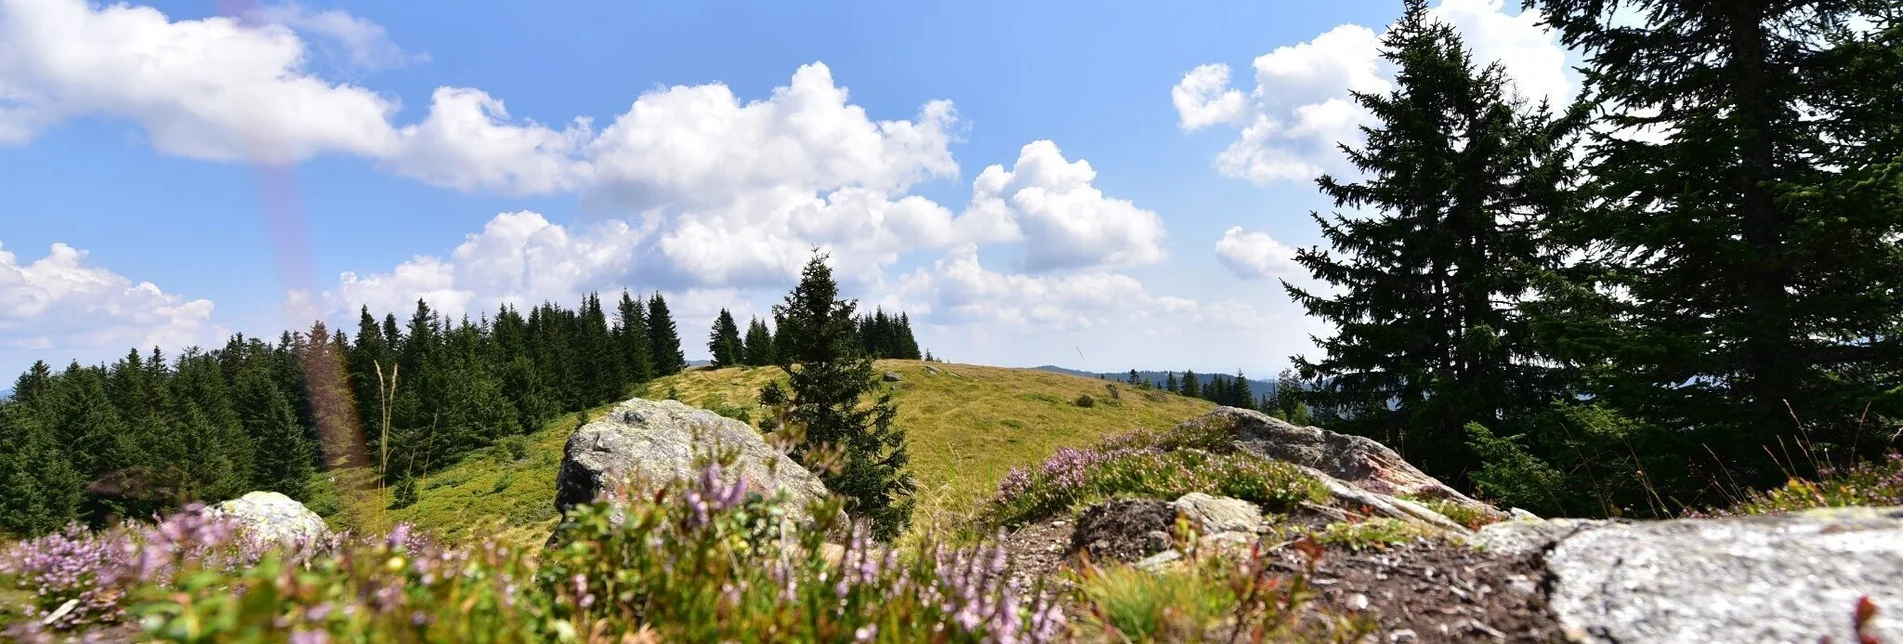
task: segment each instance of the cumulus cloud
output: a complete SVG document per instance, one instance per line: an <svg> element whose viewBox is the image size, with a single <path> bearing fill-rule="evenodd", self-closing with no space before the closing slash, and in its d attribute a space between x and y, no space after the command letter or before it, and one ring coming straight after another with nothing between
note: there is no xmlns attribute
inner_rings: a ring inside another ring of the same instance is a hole
<svg viewBox="0 0 1903 644"><path fill-rule="evenodd" d="M1276 276L1301 274L1301 266L1294 261L1295 251L1272 238L1268 233L1260 231L1245 231L1240 225L1226 230L1214 247L1218 258L1232 273L1245 279L1260 279Z"/></svg>
<svg viewBox="0 0 1903 644"><path fill-rule="evenodd" d="M206 160L286 163L329 151L380 157L393 151L399 142L386 120L397 108L396 103L360 87L326 82L302 71L307 49L292 30L276 23L250 28L224 17L172 22L154 8L123 5L94 7L81 0L0 0L0 143L23 143L42 129L81 115L97 115L139 122L155 148L164 153Z"/></svg>
<svg viewBox="0 0 1903 644"><path fill-rule="evenodd" d="M1072 268L1143 265L1160 261L1166 256L1160 245L1166 235L1161 218L1154 212L1139 208L1128 200L1109 198L1091 184L1097 175L1086 160L1067 161L1054 143L1043 139L1024 146L1010 171L999 165L988 166L975 181L970 212L971 222L997 222L997 231L1024 242L1026 269L1036 272Z"/></svg>
<svg viewBox="0 0 1903 644"><path fill-rule="evenodd" d="M0 360L16 370L34 359L45 359L59 367L64 360L77 358L87 362L109 360L130 347L161 347L171 352L189 345L207 345L223 336L223 329L212 323L213 302L165 292L151 282L139 282L89 263L86 252L56 242L45 257L23 264L13 253L0 249Z"/></svg>
<svg viewBox="0 0 1903 644"><path fill-rule="evenodd" d="M349 311L366 305L374 312L400 312L413 308L417 299L427 300L432 307L451 315L480 314L506 303L523 309L545 301L574 302L583 292L608 290L634 260L636 247L651 231L616 220L603 222L582 232L551 222L536 212L526 211L498 214L478 233L471 234L445 258L421 254L387 272L363 275L352 272L342 274L338 288L324 295L333 309Z"/></svg>
<svg viewBox="0 0 1903 644"><path fill-rule="evenodd" d="M1088 329L1155 310L1175 312L1195 309L1195 302L1181 298L1152 296L1134 277L1108 272L1090 272L1056 276L1004 273L982 266L975 244L966 244L953 248L928 268L922 267L900 279L885 302L923 320L941 324L977 323L1076 330Z"/></svg>
<svg viewBox="0 0 1903 644"><path fill-rule="evenodd" d="M1277 48L1253 60L1255 86L1246 94L1229 86L1229 67L1220 63L1200 65L1187 73L1171 92L1182 130L1193 131L1224 124L1239 127L1238 137L1216 156L1214 166L1226 175L1265 185L1279 181L1306 181L1324 172L1351 172L1336 146L1339 141L1358 146L1362 140L1358 127L1371 123L1373 116L1353 102L1351 92L1378 93L1392 90L1393 66L1380 57L1380 35L1374 29L1352 24L1338 26L1306 42ZM1541 14L1531 10L1508 16L1504 0L1442 0L1429 14L1457 29L1478 62L1499 61L1519 93L1534 100L1545 98L1559 105L1572 97L1576 89L1567 69L1566 54L1555 35L1537 26Z"/></svg>

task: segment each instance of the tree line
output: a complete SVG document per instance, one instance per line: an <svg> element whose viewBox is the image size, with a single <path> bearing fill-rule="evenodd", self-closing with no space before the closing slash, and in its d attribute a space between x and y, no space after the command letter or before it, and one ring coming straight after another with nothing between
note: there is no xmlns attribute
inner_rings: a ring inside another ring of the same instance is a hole
<svg viewBox="0 0 1903 644"><path fill-rule="evenodd" d="M38 361L15 381L12 399L0 403L0 440L11 447L0 458L0 532L37 535L75 521L102 524L117 518L144 518L192 500L220 501L253 490L269 490L306 500L313 472L366 465L394 484L446 466L505 437L533 432L555 417L624 398L636 384L681 371L686 365L668 303L657 293L642 301L623 291L611 321L598 296L588 295L576 309L546 303L523 313L508 305L476 321L447 319L421 300L406 322L389 313L379 320L364 307L354 337L319 322L303 332L284 332L274 344L236 333L218 350L188 349L175 358L135 350L110 365L83 366L75 362L58 372Z"/></svg>
<svg viewBox="0 0 1903 644"><path fill-rule="evenodd" d="M1291 358L1307 386L1300 395L1326 426L1379 439L1431 474L1506 503L1556 515L1663 514L1724 502L1728 495L1889 451L1903 413L1903 134L1903 17L1892 2L1684 3L1649 1L1620 3L1647 18L1639 25L1614 25L1602 0L1538 0L1525 3L1584 57L1582 96L1569 105L1520 98L1498 63L1478 65L1454 30L1429 18L1423 0L1408 0L1406 14L1383 38L1383 56L1399 67L1392 92L1355 94L1354 101L1375 116L1362 145L1341 147L1362 177L1320 176L1316 185L1345 213L1311 214L1329 246L1300 249L1294 259L1333 294L1283 282L1284 291L1337 332L1318 341L1319 355Z"/></svg>

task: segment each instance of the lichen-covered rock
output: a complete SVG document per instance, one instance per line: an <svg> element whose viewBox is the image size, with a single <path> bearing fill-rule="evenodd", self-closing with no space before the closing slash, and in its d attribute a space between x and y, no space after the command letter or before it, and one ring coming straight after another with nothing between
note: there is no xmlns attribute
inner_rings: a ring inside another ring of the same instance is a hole
<svg viewBox="0 0 1903 644"><path fill-rule="evenodd" d="M580 427L567 441L557 481L555 504L560 512L601 498L613 501L647 493L647 487L695 477L701 468L696 465L696 457L724 450L738 451L738 461L721 471L723 482L730 483L741 476L762 493L789 492L793 500L789 509L798 514L808 502L828 494L819 478L767 443L753 426L672 400L654 401L636 398L619 404L602 419Z"/></svg>
<svg viewBox="0 0 1903 644"><path fill-rule="evenodd" d="M1176 500L1173 505L1185 515L1192 526L1200 526L1200 534L1209 535L1230 532L1252 533L1261 531L1265 525L1261 508L1250 502L1227 497L1217 497L1197 492L1186 494Z"/></svg>
<svg viewBox="0 0 1903 644"><path fill-rule="evenodd" d="M1337 433L1319 428L1297 426L1254 410L1221 407L1192 422L1220 422L1231 427L1238 448L1264 457L1309 467L1363 490L1391 497L1406 495L1422 498L1448 500L1499 515L1498 510L1464 495L1414 467L1389 448L1369 438Z"/></svg>
<svg viewBox="0 0 1903 644"><path fill-rule="evenodd" d="M1903 638L1903 622L1896 617L1903 608L1903 507L1830 509L1783 515L1646 522L1591 527L1559 539L1545 559L1552 586L1549 602L1562 627L1597 642L1814 642L1825 636L1836 642L1858 642L1851 630L1851 614L1860 597L1869 596L1880 610L1867 633L1887 642Z"/></svg>
<svg viewBox="0 0 1903 644"><path fill-rule="evenodd" d="M902 375L894 371L885 371L882 377L885 382L891 382L896 383L902 381Z"/></svg>
<svg viewBox="0 0 1903 644"><path fill-rule="evenodd" d="M1555 518L1549 520L1534 518L1518 518L1484 526L1464 540L1468 545L1493 553L1516 556L1546 550L1565 538L1586 530L1613 525L1616 521L1608 520Z"/></svg>
<svg viewBox="0 0 1903 644"><path fill-rule="evenodd" d="M252 491L240 497L206 507L207 514L220 517L238 524L242 533L248 538L285 547L294 548L331 538L332 534L323 519L299 502L277 492L265 491Z"/></svg>

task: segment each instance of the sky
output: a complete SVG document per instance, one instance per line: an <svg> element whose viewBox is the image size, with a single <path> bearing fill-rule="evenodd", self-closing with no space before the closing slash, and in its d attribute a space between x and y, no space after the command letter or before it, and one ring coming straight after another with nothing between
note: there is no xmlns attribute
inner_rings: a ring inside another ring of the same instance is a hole
<svg viewBox="0 0 1903 644"><path fill-rule="evenodd" d="M0 372L17 373L33 361L105 363L137 347L219 347L230 332L269 336L322 319L353 332L359 307L405 317L419 298L457 317L553 300L572 307L584 293L663 292L675 313L689 359L706 357L705 334L718 310L767 317L816 248L828 253L846 296L909 315L920 344L947 361L996 365L1274 374L1330 330L1290 300L1280 281L1326 291L1291 260L1295 249L1323 243L1310 212L1334 210L1313 184L1320 172L1352 177L1334 143L1356 142L1367 117L1348 93L1388 91L1394 70L1379 58L1379 36L1403 9L1399 0L1329 2L592 3L179 1L107 4L77 0L0 0ZM1455 26L1481 62L1500 61L1523 95L1564 100L1577 92L1577 59L1513 0L1436 0L1433 14Z"/></svg>

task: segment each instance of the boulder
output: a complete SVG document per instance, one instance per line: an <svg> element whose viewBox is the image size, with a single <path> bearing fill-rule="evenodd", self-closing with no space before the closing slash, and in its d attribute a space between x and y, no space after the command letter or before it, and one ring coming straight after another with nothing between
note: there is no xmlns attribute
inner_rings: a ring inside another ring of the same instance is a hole
<svg viewBox="0 0 1903 644"><path fill-rule="evenodd" d="M1221 407L1191 422L1221 422L1231 428L1237 448L1265 457L1311 468L1356 488L1388 497L1407 496L1450 501L1495 515L1505 517L1498 510L1464 495L1414 467L1391 449L1369 438L1337 433L1319 428L1298 426L1257 411L1228 407Z"/></svg>
<svg viewBox="0 0 1903 644"><path fill-rule="evenodd" d="M206 514L230 520L238 524L241 532L248 538L289 548L295 548L332 538L332 534L323 519L299 502L277 492L265 491L252 491L238 498L217 503L206 508Z"/></svg>
<svg viewBox="0 0 1903 644"><path fill-rule="evenodd" d="M559 512L599 499L618 500L648 493L651 487L698 476L697 457L719 450L738 451L737 463L720 471L723 482L730 483L742 476L761 493L790 492L793 505L787 509L798 515L808 502L828 494L819 478L767 443L755 429L745 423L672 400L654 401L636 398L619 404L602 419L582 426L567 441L558 476L555 503Z"/></svg>
<svg viewBox="0 0 1903 644"><path fill-rule="evenodd" d="M1880 608L1867 633L1887 642L1903 638L1903 546L1903 507L1826 509L1782 515L1680 520L1588 526L1558 540L1546 557L1551 607L1561 624L1575 637L1597 642L1816 642L1826 636L1839 643L1860 641L1851 630L1853 607L1866 595Z"/></svg>
<svg viewBox="0 0 1903 644"><path fill-rule="evenodd" d="M1171 503L1151 500L1114 500L1090 506L1079 515L1069 550L1073 554L1084 553L1093 561L1111 561L1134 562L1154 554L1170 550L1173 545L1172 531L1177 514L1175 506Z"/></svg>
<svg viewBox="0 0 1903 644"><path fill-rule="evenodd" d="M892 371L887 371L883 373L883 380L886 382L902 382L902 376L898 372Z"/></svg>
<svg viewBox="0 0 1903 644"><path fill-rule="evenodd" d="M1226 497L1217 497L1201 493L1188 493L1177 499L1172 505L1186 516L1192 526L1198 526L1201 534L1214 536L1221 533L1236 532L1253 533L1261 531L1264 527L1263 514L1259 506L1247 501Z"/></svg>
<svg viewBox="0 0 1903 644"><path fill-rule="evenodd" d="M1574 519L1557 518L1548 520L1517 517L1510 520L1484 526L1464 540L1468 545L1492 553L1513 556L1545 551L1550 549L1561 540L1583 531L1616 524L1614 520Z"/></svg>

